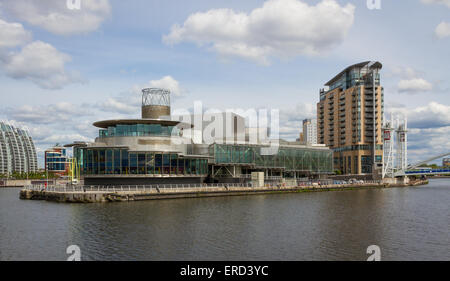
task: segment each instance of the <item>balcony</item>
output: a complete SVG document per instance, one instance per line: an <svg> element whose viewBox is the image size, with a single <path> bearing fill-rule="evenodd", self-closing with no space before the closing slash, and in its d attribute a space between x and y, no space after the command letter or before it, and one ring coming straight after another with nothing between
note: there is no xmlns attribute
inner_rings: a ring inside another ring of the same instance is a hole
<svg viewBox="0 0 450 281"><path fill-rule="evenodd" d="M373 113L373 108L371 107L366 107L365 110L366 113ZM378 112L378 110L375 110L376 115Z"/></svg>
<svg viewBox="0 0 450 281"><path fill-rule="evenodd" d="M373 133L369 132L367 132L364 134L366 136L364 137L373 138ZM376 137L378 137L378 134L376 134Z"/></svg>

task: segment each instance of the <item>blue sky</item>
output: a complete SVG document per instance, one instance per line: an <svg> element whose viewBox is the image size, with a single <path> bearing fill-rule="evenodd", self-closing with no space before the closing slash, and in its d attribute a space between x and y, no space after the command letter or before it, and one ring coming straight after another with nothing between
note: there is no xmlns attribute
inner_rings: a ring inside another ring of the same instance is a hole
<svg viewBox="0 0 450 281"><path fill-rule="evenodd" d="M149 86L166 86L174 92L172 107L177 108L192 108L194 100L202 101L205 107L224 110L230 108L276 108L280 110L281 137L294 140L299 133L302 118L314 117L318 93L323 84L348 65L367 60L377 60L383 64L382 80L385 90L385 113L407 114L409 122L409 156L410 162L450 150L450 83L449 79L450 57L450 0L413 0L403 1L381 0L381 9L369 9L365 1L260 0L232 1L193 0L189 1L151 1L81 0L80 10L68 10L65 0L22 0L8 1L0 0L0 118L28 127L42 156L43 150L57 142L66 143L76 140L93 140L97 130L90 124L102 118L139 117L139 89Z"/></svg>

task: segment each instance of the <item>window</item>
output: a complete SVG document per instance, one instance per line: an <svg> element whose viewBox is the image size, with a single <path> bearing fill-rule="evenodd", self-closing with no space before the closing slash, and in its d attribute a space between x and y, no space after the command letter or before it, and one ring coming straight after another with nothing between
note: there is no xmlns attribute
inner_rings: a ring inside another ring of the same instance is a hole
<svg viewBox="0 0 450 281"><path fill-rule="evenodd" d="M163 174L170 174L170 154L163 154Z"/></svg>
<svg viewBox="0 0 450 281"><path fill-rule="evenodd" d="M122 164L121 168L122 170L122 174L129 174L129 165L128 156L129 158L128 151L124 149L122 151L121 149L121 154Z"/></svg>
<svg viewBox="0 0 450 281"><path fill-rule="evenodd" d="M162 155L160 154L155 154L155 174L161 174L162 172Z"/></svg>
<svg viewBox="0 0 450 281"><path fill-rule="evenodd" d="M112 174L113 172L113 150L111 149L107 149L106 152L106 169L105 173L108 174Z"/></svg>
<svg viewBox="0 0 450 281"><path fill-rule="evenodd" d="M186 174L189 175L191 174L191 159L185 159L185 166Z"/></svg>
<svg viewBox="0 0 450 281"><path fill-rule="evenodd" d="M146 174L145 167L146 167L145 163L146 159L145 153L139 153L138 156L138 174Z"/></svg>
<svg viewBox="0 0 450 281"><path fill-rule="evenodd" d="M129 158L130 174L137 174L138 170L137 161L137 154L135 153L129 153Z"/></svg>
<svg viewBox="0 0 450 281"><path fill-rule="evenodd" d="M113 153L114 157L113 164L114 174L120 174L121 172L120 150L118 149L114 149Z"/></svg>
<svg viewBox="0 0 450 281"><path fill-rule="evenodd" d="M171 154L170 157L171 157L170 160L170 173L174 175L178 174L177 173L178 158L177 160L177 154Z"/></svg>
<svg viewBox="0 0 450 281"><path fill-rule="evenodd" d="M146 164L146 173L149 174L154 174L155 162L155 155L152 153L147 153Z"/></svg>
<svg viewBox="0 0 450 281"><path fill-rule="evenodd" d="M93 155L92 170L92 174L98 174L98 165L99 159L98 154L98 150L92 150Z"/></svg>

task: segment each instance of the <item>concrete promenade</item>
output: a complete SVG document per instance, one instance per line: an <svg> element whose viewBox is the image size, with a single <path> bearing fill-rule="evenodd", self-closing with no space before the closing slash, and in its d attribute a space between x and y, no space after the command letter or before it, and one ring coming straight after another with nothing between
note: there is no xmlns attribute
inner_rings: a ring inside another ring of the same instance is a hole
<svg viewBox="0 0 450 281"><path fill-rule="evenodd" d="M417 181L406 185L391 185L383 183L337 184L330 185L298 186L281 186L259 187L253 187L243 184L218 184L215 186L198 186L176 187L176 185L171 187L165 186L137 186L103 187L96 186L92 187L50 187L46 189L39 187L28 187L20 190L20 199L37 200L44 200L57 202L76 203L120 202L162 199L183 198L190 198L226 196L284 193L303 192L338 191L361 189L380 188L398 187L427 184L427 181Z"/></svg>

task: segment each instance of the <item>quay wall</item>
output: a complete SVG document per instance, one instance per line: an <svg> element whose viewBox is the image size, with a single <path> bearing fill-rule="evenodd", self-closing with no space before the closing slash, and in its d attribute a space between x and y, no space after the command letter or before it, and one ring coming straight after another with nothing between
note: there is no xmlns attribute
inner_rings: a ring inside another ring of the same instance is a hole
<svg viewBox="0 0 450 281"><path fill-rule="evenodd" d="M42 190L22 189L20 192L20 199L37 200L42 200L71 203L87 203L118 202L182 198L195 198L204 197L227 196L282 193L303 192L338 191L361 189L382 188L396 187L427 184L426 180L405 185L374 184L368 185L339 185L295 187L201 187L179 188L155 188L144 190L119 190L113 191L109 190L89 191L52 191Z"/></svg>

